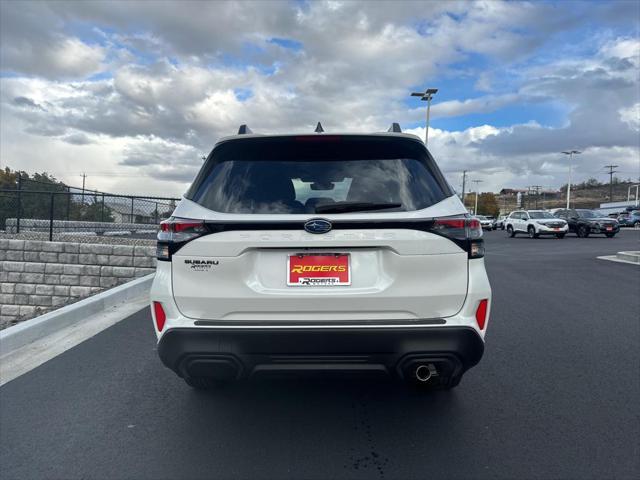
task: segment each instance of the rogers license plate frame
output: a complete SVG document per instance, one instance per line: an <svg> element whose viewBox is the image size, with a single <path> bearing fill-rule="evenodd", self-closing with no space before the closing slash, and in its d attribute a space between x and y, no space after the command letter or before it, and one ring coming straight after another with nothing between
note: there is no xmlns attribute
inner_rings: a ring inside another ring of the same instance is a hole
<svg viewBox="0 0 640 480"><path fill-rule="evenodd" d="M297 254L289 254L287 257L287 267L286 278L287 286L298 287L342 287L351 285L351 257L349 253L299 253ZM336 261L327 263L323 262L307 264L310 266L334 266L338 267L342 264L346 265L346 280L343 275L339 274L343 272L336 272L337 276L330 277L331 269L325 272L319 271L316 273L323 273L324 275L313 277L311 275L303 277L299 275L295 282L292 279L292 273L305 273L303 272L292 272L292 267L297 266L292 264L292 259L303 260L313 258L317 260L324 259L328 260L333 259Z"/></svg>

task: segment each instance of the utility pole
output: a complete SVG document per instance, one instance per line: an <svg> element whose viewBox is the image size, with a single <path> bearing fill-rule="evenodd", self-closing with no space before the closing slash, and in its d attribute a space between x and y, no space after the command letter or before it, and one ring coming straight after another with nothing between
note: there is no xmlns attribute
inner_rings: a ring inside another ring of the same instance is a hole
<svg viewBox="0 0 640 480"><path fill-rule="evenodd" d="M467 170L463 170L462 187L462 194L461 199L464 205L465 195L466 177Z"/></svg>
<svg viewBox="0 0 640 480"><path fill-rule="evenodd" d="M82 205L84 205L84 197L85 189L86 173L83 172L81 176L82 176L83 181L82 182Z"/></svg>
<svg viewBox="0 0 640 480"><path fill-rule="evenodd" d="M428 142L429 127L430 117L430 106L432 98L439 90L435 88L429 88L422 92L415 92L410 95L420 97L422 101L427 101L426 123L425 140L425 146L427 146Z"/></svg>
<svg viewBox="0 0 640 480"><path fill-rule="evenodd" d="M617 172L613 169L618 167L618 165L607 165L604 167L609 169L610 181L610 192L609 201L613 203L613 174Z"/></svg>
<svg viewBox="0 0 640 480"><path fill-rule="evenodd" d="M537 185L533 185L533 186L528 187L530 192L535 192L535 209L538 209L538 200L541 187L542 186Z"/></svg>
<svg viewBox="0 0 640 480"><path fill-rule="evenodd" d="M572 158L574 154L579 154L582 152L575 150L569 150L571 151L566 151L560 152L567 155L569 155L569 179L567 187L567 202L566 206L567 210L570 209L570 196L572 176Z"/></svg>
<svg viewBox="0 0 640 480"><path fill-rule="evenodd" d="M17 171L17 204L16 227L16 233L20 233L20 225L22 205L21 196L22 186L22 182L21 171Z"/></svg>
<svg viewBox="0 0 640 480"><path fill-rule="evenodd" d="M478 211L478 184L484 182L481 180L473 180L473 184L474 182L476 185L475 196L475 200L474 215L476 215L478 214L477 209Z"/></svg>

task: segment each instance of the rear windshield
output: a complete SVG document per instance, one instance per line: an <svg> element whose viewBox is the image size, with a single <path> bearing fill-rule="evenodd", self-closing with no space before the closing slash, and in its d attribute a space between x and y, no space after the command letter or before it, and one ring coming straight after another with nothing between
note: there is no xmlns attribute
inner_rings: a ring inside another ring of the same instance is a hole
<svg viewBox="0 0 640 480"><path fill-rule="evenodd" d="M225 142L217 146L207 160L187 194L188 198L211 210L225 213L286 214L321 213L341 213L349 211L408 211L426 208L452 195L447 183L422 144L417 141L401 138L353 136L322 136L251 138Z"/></svg>

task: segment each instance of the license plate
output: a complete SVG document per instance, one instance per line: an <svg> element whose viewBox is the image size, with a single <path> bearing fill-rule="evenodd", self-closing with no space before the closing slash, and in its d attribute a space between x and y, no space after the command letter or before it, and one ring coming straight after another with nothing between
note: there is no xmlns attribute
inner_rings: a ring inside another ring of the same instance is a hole
<svg viewBox="0 0 640 480"><path fill-rule="evenodd" d="M607 226L606 229L608 231L612 231L613 229L613 227L611 226Z"/></svg>
<svg viewBox="0 0 640 480"><path fill-rule="evenodd" d="M350 271L350 259L349 254L301 254L297 255L289 255L287 263L287 285L292 286L343 286L351 284Z"/></svg>
<svg viewBox="0 0 640 480"><path fill-rule="evenodd" d="M554 227L554 231L558 231L561 229L558 227Z"/></svg>

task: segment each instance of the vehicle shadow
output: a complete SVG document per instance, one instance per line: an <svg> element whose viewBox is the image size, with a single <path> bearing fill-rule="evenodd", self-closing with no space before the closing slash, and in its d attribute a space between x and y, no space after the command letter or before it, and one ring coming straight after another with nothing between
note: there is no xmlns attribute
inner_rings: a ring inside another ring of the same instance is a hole
<svg viewBox="0 0 640 480"><path fill-rule="evenodd" d="M388 476L399 467L398 462L409 462L413 449L422 452L426 446L406 439L438 438L439 445L460 444L465 433L461 428L467 415L473 416L461 403L455 390L424 392L395 381L339 378L327 379L304 378L246 381L214 391L181 391L182 405L175 407L183 416L179 435L204 453L213 444L212 430L216 432L217 442L224 431L225 451L251 453L254 462L262 462L270 468L268 477L280 477L292 471L301 472L310 467L309 458L325 466L321 469L314 467L312 478L358 477L367 478Z"/></svg>

